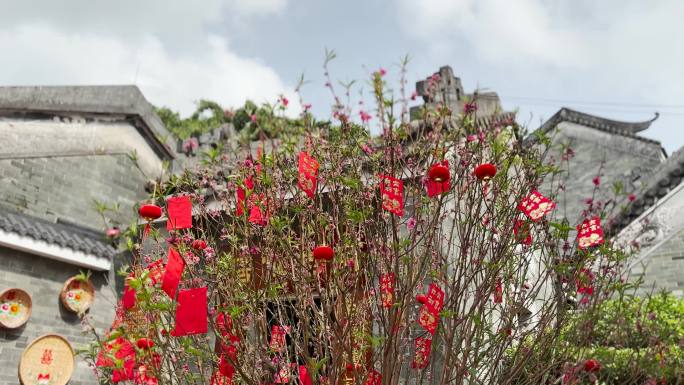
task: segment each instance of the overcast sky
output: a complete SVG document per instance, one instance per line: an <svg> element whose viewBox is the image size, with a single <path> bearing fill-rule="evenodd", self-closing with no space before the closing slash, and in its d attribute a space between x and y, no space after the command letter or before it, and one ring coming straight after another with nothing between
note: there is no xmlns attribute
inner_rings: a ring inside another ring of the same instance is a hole
<svg viewBox="0 0 684 385"><path fill-rule="evenodd" d="M215 100L226 106L240 106L247 97L258 102L273 101L282 93L294 101L293 90L302 72L311 82L303 88L305 103L313 103L315 114L327 119L331 100L325 88L322 67L325 47L336 50L338 57L331 65L334 80L358 80L361 88L367 88L368 73L380 67L387 68L390 82L396 77L398 60L407 53L412 59L408 71L410 85L447 64L460 76L468 93L476 88L499 92L506 109L520 108L519 120L533 128L564 106L611 118L632 121L649 120L657 110L662 115L643 135L660 140L669 153L684 146L684 0L571 0L394 0L332 1L310 0L213 0L193 1L155 0L72 0L67 2L24 0L3 2L0 17L0 85L137 84L151 102L189 113L201 97Z"/></svg>

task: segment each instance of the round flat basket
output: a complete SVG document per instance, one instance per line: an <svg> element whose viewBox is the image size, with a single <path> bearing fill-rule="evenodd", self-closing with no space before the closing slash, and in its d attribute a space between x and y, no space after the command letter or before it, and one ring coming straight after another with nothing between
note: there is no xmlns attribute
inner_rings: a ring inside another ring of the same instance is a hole
<svg viewBox="0 0 684 385"><path fill-rule="evenodd" d="M10 329L14 329L20 327L26 323L30 317L32 309L32 303L31 296L24 290L16 288L10 288L0 293L0 326Z"/></svg>
<svg viewBox="0 0 684 385"><path fill-rule="evenodd" d="M94 288L92 284L89 280L85 281L80 279L77 277L72 277L66 281L60 293L60 298L61 302L67 310L76 313L83 313L89 309L93 302L95 294Z"/></svg>
<svg viewBox="0 0 684 385"><path fill-rule="evenodd" d="M74 360L74 352L69 342L61 336L53 334L48 334L37 338L26 348L22 354L19 366L19 376L20 380L23 385L41 385L45 384L54 385L66 385L70 380L74 370L75 365Z"/></svg>

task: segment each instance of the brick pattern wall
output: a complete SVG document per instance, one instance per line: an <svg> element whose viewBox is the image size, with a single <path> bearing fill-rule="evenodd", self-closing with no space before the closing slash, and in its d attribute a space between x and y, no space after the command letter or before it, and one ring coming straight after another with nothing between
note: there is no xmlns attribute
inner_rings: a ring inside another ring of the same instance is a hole
<svg viewBox="0 0 684 385"><path fill-rule="evenodd" d="M631 270L633 277L641 276L643 274L644 283L641 288L642 295L649 292L656 292L663 289L670 291L675 295L680 297L684 297L684 230L681 230L650 252L643 262Z"/></svg>
<svg viewBox="0 0 684 385"><path fill-rule="evenodd" d="M117 202L121 205L120 215L113 218L122 224L129 224L132 206L146 195L144 191L145 177L125 154L117 155L41 158L6 159L0 160L0 204L6 208L52 221L58 217L83 226L98 229L103 229L103 222L94 208L93 198L111 204Z"/></svg>
<svg viewBox="0 0 684 385"><path fill-rule="evenodd" d="M18 287L28 292L32 297L33 310L31 318L22 328L12 330L0 328L0 385L15 385L19 383L18 374L18 367L22 351L36 338L45 334L58 334L68 339L74 349L85 346L93 337L82 333L82 326L77 315L66 310L61 304L59 297L60 290L67 279L79 273L78 267L49 259L5 248L0 247L0 290L12 287ZM107 282L114 282L113 272L108 273L93 273L92 281L96 290L95 301L89 312L100 333L110 325L114 315L115 296L112 285ZM92 371L81 357L77 356L75 370L69 385L94 385L98 383Z"/></svg>

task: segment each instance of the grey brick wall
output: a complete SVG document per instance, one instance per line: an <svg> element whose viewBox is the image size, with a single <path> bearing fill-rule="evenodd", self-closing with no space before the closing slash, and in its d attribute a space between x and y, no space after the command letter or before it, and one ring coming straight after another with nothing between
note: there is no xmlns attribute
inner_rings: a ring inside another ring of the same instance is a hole
<svg viewBox="0 0 684 385"><path fill-rule="evenodd" d="M55 333L67 338L75 349L84 346L92 340L92 336L82 333L82 327L78 316L65 309L60 303L59 294L64 282L70 277L79 273L78 267L49 259L5 248L0 247L0 291L15 286L26 291L32 296L33 312L28 322L21 328L12 330L0 329L0 385L18 385L18 365L22 352L32 340L44 334ZM96 289L95 301L89 312L100 333L110 325L114 315L115 297L110 279L114 273L93 273L92 282ZM81 357L77 357L75 372L69 385L93 385L98 383L92 371Z"/></svg>
<svg viewBox="0 0 684 385"><path fill-rule="evenodd" d="M656 292L662 289L669 291L680 297L684 297L684 229L680 231L661 244L644 259L643 263L633 268L631 272L634 277L643 275L644 282L641 288L641 294L652 291Z"/></svg>
<svg viewBox="0 0 684 385"><path fill-rule="evenodd" d="M119 223L128 224L132 215L131 207L146 195L144 191L145 178L128 157L123 155L40 158L6 159L0 160L0 204L6 208L53 221L58 217L83 226L98 229L103 229L103 223L94 208L93 199L113 203L118 202L121 206L120 215L113 216Z"/></svg>

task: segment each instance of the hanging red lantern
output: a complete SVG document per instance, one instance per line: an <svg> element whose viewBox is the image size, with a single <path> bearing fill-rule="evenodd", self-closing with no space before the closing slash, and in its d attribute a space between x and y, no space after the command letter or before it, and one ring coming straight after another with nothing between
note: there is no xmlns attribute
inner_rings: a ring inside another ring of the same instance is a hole
<svg viewBox="0 0 684 385"><path fill-rule="evenodd" d="M151 204L146 205L142 205L138 211L140 216L147 221L143 234L143 240L146 238L150 231L150 223L154 220L160 218L162 214L162 210L159 206Z"/></svg>
<svg viewBox="0 0 684 385"><path fill-rule="evenodd" d="M428 172L428 178L433 181L439 183L446 181L450 178L450 172L447 166L439 163L432 166Z"/></svg>
<svg viewBox="0 0 684 385"><path fill-rule="evenodd" d="M333 259L334 255L334 250L329 246L327 246L323 245L325 246L320 246L316 247L313 251L313 256L315 260L320 260L329 261Z"/></svg>
<svg viewBox="0 0 684 385"><path fill-rule="evenodd" d="M496 167L492 164L488 163L484 163L476 167L474 173L477 178L481 180L487 181L495 176L497 171Z"/></svg>
<svg viewBox="0 0 684 385"><path fill-rule="evenodd" d="M423 294L418 294L416 297L416 301L421 304L425 304L427 301L427 297Z"/></svg>

